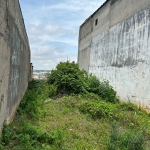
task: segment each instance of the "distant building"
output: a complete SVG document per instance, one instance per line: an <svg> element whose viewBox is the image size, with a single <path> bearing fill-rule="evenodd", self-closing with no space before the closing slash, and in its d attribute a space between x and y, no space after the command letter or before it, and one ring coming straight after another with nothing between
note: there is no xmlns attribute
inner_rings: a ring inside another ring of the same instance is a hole
<svg viewBox="0 0 150 150"><path fill-rule="evenodd" d="M43 70L45 71L41 70L36 70L34 71L33 72L33 79L38 80L47 80L48 73L50 73L50 70Z"/></svg>

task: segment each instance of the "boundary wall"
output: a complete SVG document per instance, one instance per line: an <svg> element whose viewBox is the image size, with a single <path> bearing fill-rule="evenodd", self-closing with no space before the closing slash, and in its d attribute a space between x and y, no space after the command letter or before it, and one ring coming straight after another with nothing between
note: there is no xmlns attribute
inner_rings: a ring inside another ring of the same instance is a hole
<svg viewBox="0 0 150 150"><path fill-rule="evenodd" d="M108 0L85 21L80 27L79 36L78 59L78 63L81 69L85 69L87 72L97 76L101 80L108 80L117 92L118 95L122 101L129 101L149 111L150 111L150 47L150 0Z"/></svg>
<svg viewBox="0 0 150 150"><path fill-rule="evenodd" d="M5 120L9 123L14 116L14 115L19 104L26 90L28 85L28 81L31 79L30 60L30 51L28 39L26 31L22 14L19 2L19 0L0 0L0 131L2 128L4 120Z"/></svg>

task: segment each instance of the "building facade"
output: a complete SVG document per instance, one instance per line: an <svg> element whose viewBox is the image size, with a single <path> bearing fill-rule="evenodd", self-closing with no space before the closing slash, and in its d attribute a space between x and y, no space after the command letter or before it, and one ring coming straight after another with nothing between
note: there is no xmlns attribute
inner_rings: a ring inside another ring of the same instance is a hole
<svg viewBox="0 0 150 150"><path fill-rule="evenodd" d="M149 111L150 111L150 47L150 0L108 0L97 10L80 26L79 37L78 59L78 63L81 69L85 69L88 73L92 73L93 75L97 76L99 80L108 80L117 92L117 94L122 101L129 101Z"/></svg>

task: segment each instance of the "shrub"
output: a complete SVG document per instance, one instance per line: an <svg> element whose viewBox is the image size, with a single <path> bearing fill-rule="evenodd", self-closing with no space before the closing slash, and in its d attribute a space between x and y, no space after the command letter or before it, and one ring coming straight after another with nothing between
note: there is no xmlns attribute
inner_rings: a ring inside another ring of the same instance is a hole
<svg viewBox="0 0 150 150"><path fill-rule="evenodd" d="M50 97L55 98L57 94L57 86L52 84L53 85L49 85L49 94L48 92L49 96Z"/></svg>
<svg viewBox="0 0 150 150"><path fill-rule="evenodd" d="M117 106L122 110L127 111L134 111L134 112L138 111L138 108L133 104L131 102L125 103L121 102L123 103L119 103L121 104Z"/></svg>
<svg viewBox="0 0 150 150"><path fill-rule="evenodd" d="M39 113L39 107L38 107L40 104L40 99L39 101L38 93L35 91L27 91L21 103L19 108L18 113L25 113L27 114L29 118L37 118Z"/></svg>
<svg viewBox="0 0 150 150"><path fill-rule="evenodd" d="M20 127L14 128L4 123L4 127L2 132L2 136L0 138L0 149L7 146L8 148L14 146L18 149L21 147L22 150L25 149L38 149L42 148L43 145L52 145L57 148L60 149L63 144L63 133L61 130L57 130L50 132L48 132L39 127L30 124L30 120L31 121L38 119L43 112L42 107L44 101L47 96L48 92L50 95L50 90L47 85L47 84L40 81L36 81L34 80L30 82L29 83L28 89L25 94L19 108L17 112L18 113L19 121L17 125ZM51 87L51 89L54 88L55 90L55 87Z"/></svg>
<svg viewBox="0 0 150 150"><path fill-rule="evenodd" d="M28 115L29 118L37 119L39 116L40 112L40 108L41 108L43 103L44 101L48 96L48 94L49 90L47 85L45 85L47 84L40 81L36 81L34 80L30 82L29 81L28 89L25 94L20 104L18 111L19 114L23 114L23 113L27 115ZM40 105L41 107L39 107Z"/></svg>
<svg viewBox="0 0 150 150"><path fill-rule="evenodd" d="M116 93L112 87L113 86L110 86L108 81L105 81L101 82L94 76L92 74L88 75L85 70L80 70L78 64L71 62L71 63L67 61L68 62L62 62L57 65L55 70L52 70L48 77L48 83L50 86L50 91L49 95L52 97L56 96L53 94L64 96L62 95L77 94L87 94L92 93L97 94L104 100L109 102L113 102L115 103L119 101L116 97Z"/></svg>
<svg viewBox="0 0 150 150"><path fill-rule="evenodd" d="M100 82L94 75L93 77L91 73L87 78L86 76L87 80L86 78L87 87L87 91L90 93L93 93L98 94L100 89L99 90Z"/></svg>
<svg viewBox="0 0 150 150"><path fill-rule="evenodd" d="M48 77L48 82L51 86L52 84L56 86L57 86L57 94L67 94L76 93L74 94L82 93L84 90L84 76L87 76L87 73L84 71L79 69L79 67L77 63L71 62L71 63L67 61L68 62L62 62L57 65L55 70L52 70Z"/></svg>
<svg viewBox="0 0 150 150"><path fill-rule="evenodd" d="M6 122L4 122L3 127L1 139L1 142L5 145L9 143L12 139L12 134L13 136L12 132L12 128L11 130L10 126L7 125Z"/></svg>
<svg viewBox="0 0 150 150"><path fill-rule="evenodd" d="M111 118L110 119L114 116L115 107L112 106L114 105L109 105L108 103L101 101L91 101L91 100L87 102L80 105L79 108L79 109L81 112L90 114L93 119L107 118Z"/></svg>
<svg viewBox="0 0 150 150"><path fill-rule="evenodd" d="M42 130L43 129L34 126L27 123L25 123L22 129L23 136L22 134L20 134L22 138L23 137L24 139L24 135L28 135L30 140L30 144L31 143L33 144L38 142L43 143L53 144L54 143L54 139L50 133Z"/></svg>
<svg viewBox="0 0 150 150"><path fill-rule="evenodd" d="M119 100L116 96L116 92L114 90L112 86L110 86L108 81L102 81L104 82L100 82L99 87L98 95L104 100L108 102L112 102L115 103L119 102Z"/></svg>
<svg viewBox="0 0 150 150"><path fill-rule="evenodd" d="M28 90L36 90L40 87L42 86L42 81L38 80L33 80L29 82L28 86Z"/></svg>
<svg viewBox="0 0 150 150"><path fill-rule="evenodd" d="M47 144L56 147L57 149L61 149L63 147L64 143L65 136L64 131L63 131L59 129L53 130L55 131L48 132L44 130L40 127L35 126L30 124L30 123L25 122L21 125L22 126L15 129L12 127L5 124L2 132L2 136L0 138L0 149L4 147L6 148L6 144L9 150L9 148L11 149L14 145L17 149L17 146L22 149L36 149L36 148L40 149L42 146Z"/></svg>
<svg viewBox="0 0 150 150"><path fill-rule="evenodd" d="M104 81L100 82L95 76L89 75L86 80L87 84L87 90L88 92L97 94L104 100L108 102L112 102L115 103L119 102L119 100L116 96L116 92L114 90L112 86L111 87L108 81Z"/></svg>

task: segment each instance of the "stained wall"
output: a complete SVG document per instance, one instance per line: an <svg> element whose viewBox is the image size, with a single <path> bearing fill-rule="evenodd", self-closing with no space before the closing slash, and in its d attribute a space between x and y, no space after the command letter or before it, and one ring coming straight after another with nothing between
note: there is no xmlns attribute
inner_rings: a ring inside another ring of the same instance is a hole
<svg viewBox="0 0 150 150"><path fill-rule="evenodd" d="M29 81L31 77L30 72L30 51L28 39L21 10L18 0L0 0L0 128L1 130L4 120L7 120L7 122L10 122L13 117L18 106L26 90L28 85L28 81Z"/></svg>
<svg viewBox="0 0 150 150"><path fill-rule="evenodd" d="M81 69L86 69L90 73L95 75L101 80L108 80L117 92L118 95L122 101L129 101L149 111L150 111L150 77L149 79L150 73L150 0L107 0L96 12L89 17L92 23L90 25L85 21L83 25L81 25L80 30L79 39L78 62ZM92 29L90 33L86 34L84 30L85 26L88 26L88 28ZM88 45L89 50L85 50L84 45ZM96 19L98 19L98 23L96 26L95 23ZM84 56L88 55L89 56L82 58L84 52Z"/></svg>

